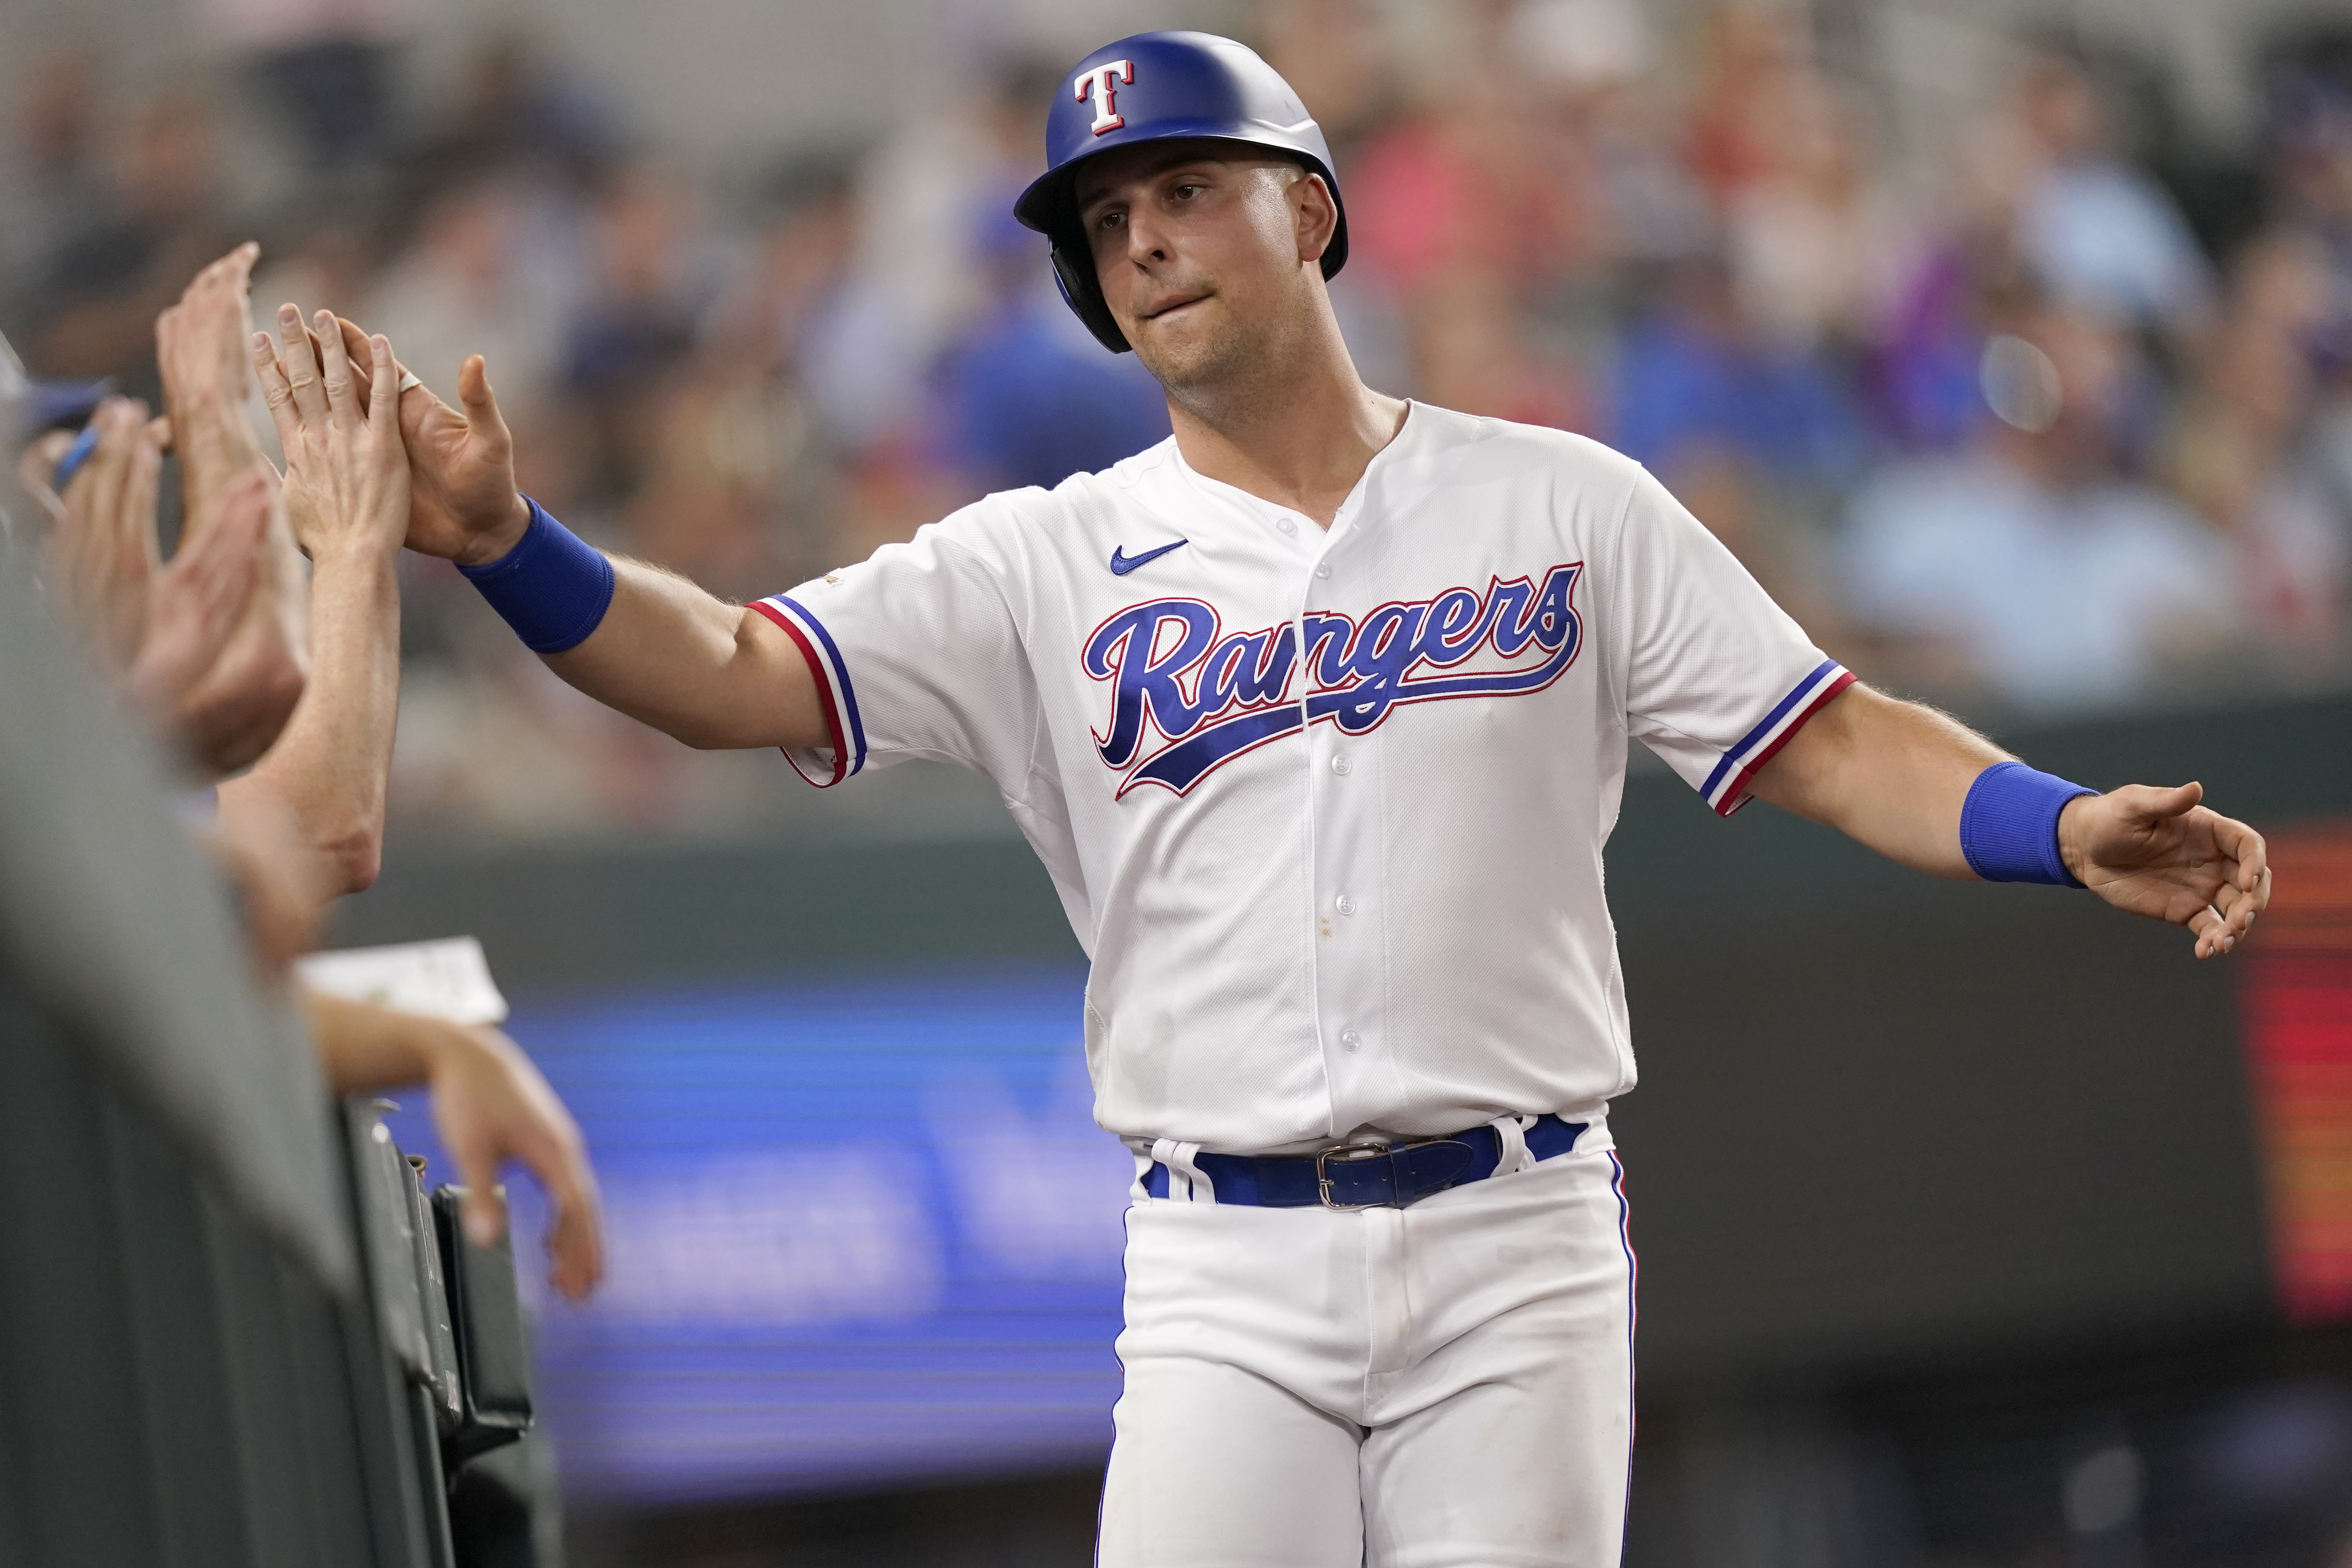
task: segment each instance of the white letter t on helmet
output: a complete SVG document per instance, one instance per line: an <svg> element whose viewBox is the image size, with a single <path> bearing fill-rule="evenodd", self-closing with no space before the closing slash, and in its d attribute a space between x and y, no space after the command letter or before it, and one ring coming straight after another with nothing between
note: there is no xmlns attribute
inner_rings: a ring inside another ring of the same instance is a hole
<svg viewBox="0 0 2352 1568"><path fill-rule="evenodd" d="M1092 92L1095 99L1096 114L1091 130L1097 136L1125 124L1123 117L1116 112L1116 88L1121 84L1132 84L1135 76L1132 61L1122 59L1108 63L1076 79L1074 84L1074 100L1084 103Z"/></svg>

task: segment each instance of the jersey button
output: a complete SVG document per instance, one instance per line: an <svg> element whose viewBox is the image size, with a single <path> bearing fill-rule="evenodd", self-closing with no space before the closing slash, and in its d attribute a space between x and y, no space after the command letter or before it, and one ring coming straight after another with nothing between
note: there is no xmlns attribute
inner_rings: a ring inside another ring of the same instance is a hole
<svg viewBox="0 0 2352 1568"><path fill-rule="evenodd" d="M1327 579L1331 575L1329 565L1323 563L1319 563L1315 567L1314 575L1319 579Z"/></svg>
<svg viewBox="0 0 2352 1568"><path fill-rule="evenodd" d="M1358 1052L1362 1043L1360 1035L1352 1028L1342 1032L1339 1037L1341 1046L1345 1051L1351 1053Z"/></svg>
<svg viewBox="0 0 2352 1568"><path fill-rule="evenodd" d="M1335 906L1339 913L1344 916L1352 916L1359 910L1357 902L1351 896L1342 893L1337 898Z"/></svg>
<svg viewBox="0 0 2352 1568"><path fill-rule="evenodd" d="M1278 531L1286 535L1293 535L1296 531L1296 524L1291 519L1286 516L1276 520L1276 525Z"/></svg>
<svg viewBox="0 0 2352 1568"><path fill-rule="evenodd" d="M1345 755L1336 755L1331 759L1330 765L1331 770L1336 775L1345 776L1352 773L1352 762Z"/></svg>

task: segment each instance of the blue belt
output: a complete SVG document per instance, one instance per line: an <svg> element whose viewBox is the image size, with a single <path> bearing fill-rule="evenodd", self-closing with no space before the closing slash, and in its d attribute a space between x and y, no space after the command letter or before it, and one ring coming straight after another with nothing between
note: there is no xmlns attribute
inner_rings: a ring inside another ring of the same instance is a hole
<svg viewBox="0 0 2352 1568"><path fill-rule="evenodd" d="M1493 1176L1501 1159L1502 1139L1491 1125L1482 1125L1445 1138L1391 1145L1365 1142L1343 1144L1308 1156L1253 1156L1200 1152L1192 1163L1213 1185L1216 1203L1281 1207L1322 1206L1343 1211L1386 1206L1403 1207L1442 1190ZM1525 1130L1523 1141L1538 1162L1570 1152L1589 1124L1564 1121L1555 1114L1544 1114ZM1145 1190L1154 1198L1169 1195L1170 1170L1156 1162L1144 1178Z"/></svg>

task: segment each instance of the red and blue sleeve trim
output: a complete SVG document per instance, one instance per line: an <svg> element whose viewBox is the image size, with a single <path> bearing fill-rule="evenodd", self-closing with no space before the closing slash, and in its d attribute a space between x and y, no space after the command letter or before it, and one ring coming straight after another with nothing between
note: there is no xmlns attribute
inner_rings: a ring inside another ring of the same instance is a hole
<svg viewBox="0 0 2352 1568"><path fill-rule="evenodd" d="M825 788L860 772L867 757L866 741L850 676L838 647L821 622L803 605L785 594L757 601L752 607L785 632L800 650L813 673L826 722L834 762L830 776L820 777L810 772L788 748L785 758L811 784Z"/></svg>
<svg viewBox="0 0 2352 1568"><path fill-rule="evenodd" d="M1724 754L1701 788L1705 799L1719 816L1728 816L1748 801L1747 787L1754 776L1813 714L1855 681L1855 677L1833 659L1823 659L1773 707L1761 721Z"/></svg>

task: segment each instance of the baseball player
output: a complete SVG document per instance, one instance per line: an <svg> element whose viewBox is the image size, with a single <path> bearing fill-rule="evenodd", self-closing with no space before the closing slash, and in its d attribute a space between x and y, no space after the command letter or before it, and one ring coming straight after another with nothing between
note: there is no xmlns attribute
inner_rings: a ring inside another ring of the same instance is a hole
<svg viewBox="0 0 2352 1568"><path fill-rule="evenodd" d="M1072 307L1110 353L1135 352L1165 388L1174 437L1103 472L987 498L856 564L745 608L653 567L593 551L514 489L506 433L478 358L460 374L462 410L406 392L415 548L452 558L563 679L697 747L776 747L821 788L909 756L955 762L992 779L1047 868L1091 962L1084 1030L1099 1122L1135 1152L1120 1398L1100 1527L1106 1565L1603 1565L1618 1561L1629 1458L1634 1265L1607 1106L1635 1081L1625 1002L1601 875L1632 738L1652 748L1725 816L1758 795L1930 874L2083 886L2120 909L2189 927L2200 958L2229 952L2268 896L2261 837L2200 805L2199 785L2094 792L2032 770L1944 716L1856 685L1643 468L1590 440L1384 396L1359 380L1325 289L1347 257L1346 212L1323 136L1291 89L1248 48L1195 32L1124 37L1078 64L1047 113L1048 171L1019 198Z"/></svg>

